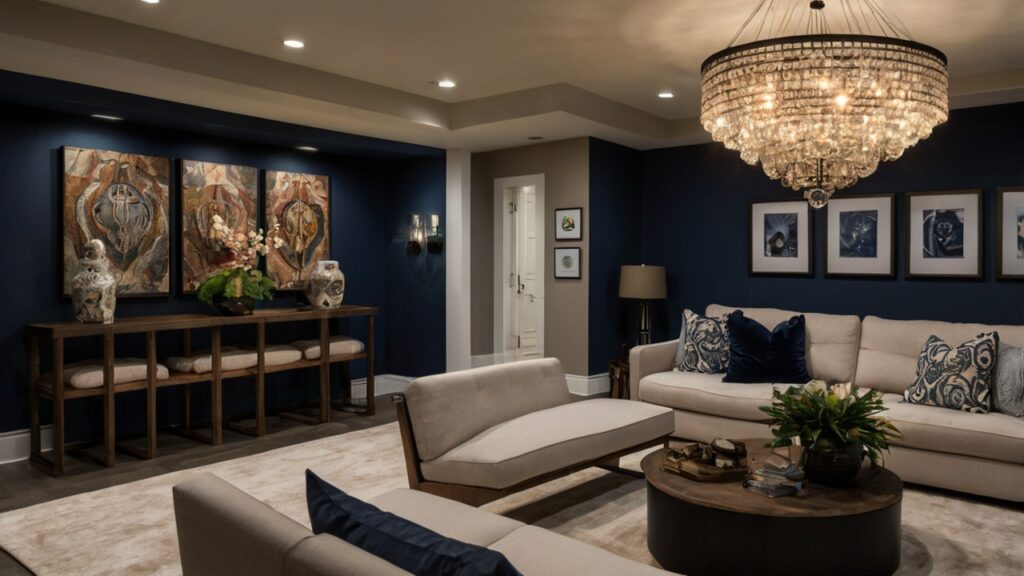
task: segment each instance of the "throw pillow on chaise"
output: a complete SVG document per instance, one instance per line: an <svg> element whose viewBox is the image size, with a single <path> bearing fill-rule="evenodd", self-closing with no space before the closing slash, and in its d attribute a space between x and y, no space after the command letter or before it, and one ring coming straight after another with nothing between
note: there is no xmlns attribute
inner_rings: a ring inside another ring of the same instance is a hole
<svg viewBox="0 0 1024 576"><path fill-rule="evenodd" d="M321 479L307 468L306 473L307 504L313 532L331 534L415 575L458 576L522 576L500 552L445 537L431 530L351 496Z"/></svg>
<svg viewBox="0 0 1024 576"><path fill-rule="evenodd" d="M677 348L675 367L681 371L714 374L725 372L729 362L729 342L727 326L727 316L716 318L709 318L685 309L682 316L682 327Z"/></svg>
<svg viewBox="0 0 1024 576"><path fill-rule="evenodd" d="M991 386L993 410L1019 417L1024 416L1024 349L1000 343L998 355L995 379Z"/></svg>
<svg viewBox="0 0 1024 576"><path fill-rule="evenodd" d="M995 371L999 341L998 332L983 334L954 348L933 334L926 342L919 357L915 379L904 393L905 402L936 406L976 413L987 413L991 408L991 396L990 385Z"/></svg>
<svg viewBox="0 0 1024 576"><path fill-rule="evenodd" d="M738 310L728 315L727 321L730 355L724 382L745 383L779 383L806 384L811 379L806 366L806 323L804 315L797 315L779 324L771 331L753 319L746 317Z"/></svg>

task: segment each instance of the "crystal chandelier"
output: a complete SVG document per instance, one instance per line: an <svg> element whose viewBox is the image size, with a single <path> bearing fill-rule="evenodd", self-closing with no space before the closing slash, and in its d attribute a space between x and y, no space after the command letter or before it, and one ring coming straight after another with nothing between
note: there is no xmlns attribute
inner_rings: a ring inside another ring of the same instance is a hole
<svg viewBox="0 0 1024 576"><path fill-rule="evenodd" d="M761 0L726 49L712 55L702 65L701 123L714 139L739 152L742 159L752 165L760 162L767 176L801 192L815 209L824 206L832 194L875 172L879 161L896 159L948 118L948 78L944 53L912 40L900 20L879 7L878 0L838 0L839 8L827 16L823 0L812 1L806 14L800 8L808 0ZM734 45L748 27L757 29L752 42ZM833 34L833 25L842 30Z"/></svg>

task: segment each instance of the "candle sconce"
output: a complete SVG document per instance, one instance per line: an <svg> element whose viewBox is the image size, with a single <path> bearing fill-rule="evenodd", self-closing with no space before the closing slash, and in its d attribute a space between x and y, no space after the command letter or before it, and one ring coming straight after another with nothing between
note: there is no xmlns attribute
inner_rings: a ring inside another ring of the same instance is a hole
<svg viewBox="0 0 1024 576"><path fill-rule="evenodd" d="M429 253L434 254L438 254L443 251L444 241L440 226L440 218L439 214L429 214L430 222L429 233L427 237L427 248Z"/></svg>
<svg viewBox="0 0 1024 576"><path fill-rule="evenodd" d="M422 251L425 238L424 228L421 215L419 214L411 214L409 218L408 236L406 250L407 254L412 255L419 255Z"/></svg>

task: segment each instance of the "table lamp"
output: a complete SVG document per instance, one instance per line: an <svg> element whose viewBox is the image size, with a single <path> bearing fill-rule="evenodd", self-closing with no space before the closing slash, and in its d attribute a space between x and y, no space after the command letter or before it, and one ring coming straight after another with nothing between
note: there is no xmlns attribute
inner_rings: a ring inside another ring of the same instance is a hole
<svg viewBox="0 0 1024 576"><path fill-rule="evenodd" d="M639 330L637 344L642 345L651 343L649 300L666 299L666 287L665 268L661 266L633 265L623 265L621 268L619 294L619 298L636 299L641 300L640 307Z"/></svg>

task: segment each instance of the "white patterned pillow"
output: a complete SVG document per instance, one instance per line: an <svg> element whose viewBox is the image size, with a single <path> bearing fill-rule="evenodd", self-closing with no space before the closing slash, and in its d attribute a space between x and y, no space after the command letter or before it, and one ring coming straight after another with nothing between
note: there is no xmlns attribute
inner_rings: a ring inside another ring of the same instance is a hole
<svg viewBox="0 0 1024 576"><path fill-rule="evenodd" d="M676 368L682 371L714 374L725 373L729 360L729 339L725 316L718 318L706 318L687 309L683 313L682 328L678 344L675 364Z"/></svg>
<svg viewBox="0 0 1024 576"><path fill-rule="evenodd" d="M1024 416L1024 349L1012 346L1001 344L999 348L999 353L995 380L992 384L992 410L1020 417Z"/></svg>
<svg viewBox="0 0 1024 576"><path fill-rule="evenodd" d="M981 335L954 348L936 336L930 336L919 357L915 380L904 393L905 400L910 403L936 406L976 413L987 413L991 408L991 385L996 365L999 337L997 332Z"/></svg>

